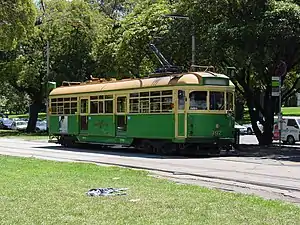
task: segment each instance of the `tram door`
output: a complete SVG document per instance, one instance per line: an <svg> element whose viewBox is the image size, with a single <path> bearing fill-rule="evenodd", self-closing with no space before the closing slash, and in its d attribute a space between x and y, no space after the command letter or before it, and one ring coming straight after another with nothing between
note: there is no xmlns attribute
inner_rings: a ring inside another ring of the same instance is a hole
<svg viewBox="0 0 300 225"><path fill-rule="evenodd" d="M126 136L127 134L127 105L128 107L127 100L127 96L123 95L121 96L116 96L116 113L115 117L116 125L116 136Z"/></svg>
<svg viewBox="0 0 300 225"><path fill-rule="evenodd" d="M175 99L177 99L177 104L175 112L175 137L178 138L184 138L186 137L187 123L187 102L186 91L182 90L178 90L177 94L176 92L177 95Z"/></svg>
<svg viewBox="0 0 300 225"><path fill-rule="evenodd" d="M79 121L80 133L87 133L88 131L88 107L89 103L88 105L89 99L87 98L80 98L80 113L79 117L80 117Z"/></svg>

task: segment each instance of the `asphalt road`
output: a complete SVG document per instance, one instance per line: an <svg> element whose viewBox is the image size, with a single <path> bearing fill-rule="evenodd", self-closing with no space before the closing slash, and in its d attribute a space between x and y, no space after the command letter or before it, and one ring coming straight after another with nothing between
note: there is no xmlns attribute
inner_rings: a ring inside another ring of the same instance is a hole
<svg viewBox="0 0 300 225"><path fill-rule="evenodd" d="M44 141L26 141L15 139L0 138L0 154L5 155L19 156L61 161L74 161L95 163L101 165L115 165L149 170L153 175L170 179L180 183L189 183L229 191L260 195L265 198L272 199L280 199L300 204L300 153L297 151L287 153L283 155L274 155L274 153L260 155L253 152L236 156L226 156L209 158L166 157L129 152L125 149L120 148L96 150L97 149L77 149L71 148L67 149L55 144L51 144ZM251 140L251 136L245 137Z"/></svg>

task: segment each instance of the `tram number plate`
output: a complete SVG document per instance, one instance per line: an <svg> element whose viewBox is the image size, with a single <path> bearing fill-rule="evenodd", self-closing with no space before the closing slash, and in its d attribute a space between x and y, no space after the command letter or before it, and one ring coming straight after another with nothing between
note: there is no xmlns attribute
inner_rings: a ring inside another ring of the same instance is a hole
<svg viewBox="0 0 300 225"><path fill-rule="evenodd" d="M220 136L221 135L221 131L213 131L212 134L214 136Z"/></svg>

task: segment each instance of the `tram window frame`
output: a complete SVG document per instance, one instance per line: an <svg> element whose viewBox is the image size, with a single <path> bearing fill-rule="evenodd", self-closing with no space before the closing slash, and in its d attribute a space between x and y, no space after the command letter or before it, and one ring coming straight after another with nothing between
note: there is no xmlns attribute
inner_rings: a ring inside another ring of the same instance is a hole
<svg viewBox="0 0 300 225"><path fill-rule="evenodd" d="M209 94L208 91L198 90L194 90L189 92L189 110L206 110L204 111L208 110L208 98ZM197 99L201 99L199 100L195 100L190 98L193 96L196 96L194 95L190 95L195 93L196 94L204 94L205 92L205 96L203 97L201 97L198 95ZM204 106L200 106L203 105L204 103ZM193 106L192 104L193 101ZM205 98L205 102L204 100Z"/></svg>
<svg viewBox="0 0 300 225"><path fill-rule="evenodd" d="M225 91L210 91L209 94L209 110L214 111L220 111L225 110ZM212 94L213 92L215 97L216 94L222 94L223 98L219 98L222 99L223 99L223 101L219 103L214 100L215 102L213 104L215 105L212 105L212 98L211 100L212 96Z"/></svg>
<svg viewBox="0 0 300 225"><path fill-rule="evenodd" d="M64 98L51 98L50 101L50 114L53 115L71 115L76 114L77 110L77 97L66 97ZM75 103L75 107L74 105Z"/></svg>
<svg viewBox="0 0 300 225"><path fill-rule="evenodd" d="M107 94L109 95L104 95L90 96L90 111L89 113L93 115L102 114L112 114L114 109L114 105L113 107L114 102L113 95L111 94ZM96 102L97 104L97 111L93 110L92 104ZM94 100L91 100L92 99Z"/></svg>
<svg viewBox="0 0 300 225"><path fill-rule="evenodd" d="M185 110L186 95L185 90L178 90L177 96L178 104L178 110Z"/></svg>
<svg viewBox="0 0 300 225"><path fill-rule="evenodd" d="M125 96L118 96L116 100L117 102L117 110L116 108L117 113L126 113L127 111L127 97ZM120 98L120 102L119 100Z"/></svg>
<svg viewBox="0 0 300 225"><path fill-rule="evenodd" d="M129 113L142 113L140 114L149 113L168 113L173 110L173 90L155 90L151 91L135 93L130 93L129 96Z"/></svg>

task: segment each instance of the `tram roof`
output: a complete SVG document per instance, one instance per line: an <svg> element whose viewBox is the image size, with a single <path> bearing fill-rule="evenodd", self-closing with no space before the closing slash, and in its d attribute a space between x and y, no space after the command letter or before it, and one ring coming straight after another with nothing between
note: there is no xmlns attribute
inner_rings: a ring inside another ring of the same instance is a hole
<svg viewBox="0 0 300 225"><path fill-rule="evenodd" d="M59 95L74 94L104 91L113 91L129 89L148 88L162 86L188 85L197 85L202 84L202 78L217 78L230 79L226 75L222 74L215 73L209 72L189 72L182 74L173 74L168 76L136 79L126 79L114 81L107 81L103 82L97 81L91 81L80 83L79 85L63 86L56 88L50 92L50 96ZM234 86L230 80L230 86Z"/></svg>

